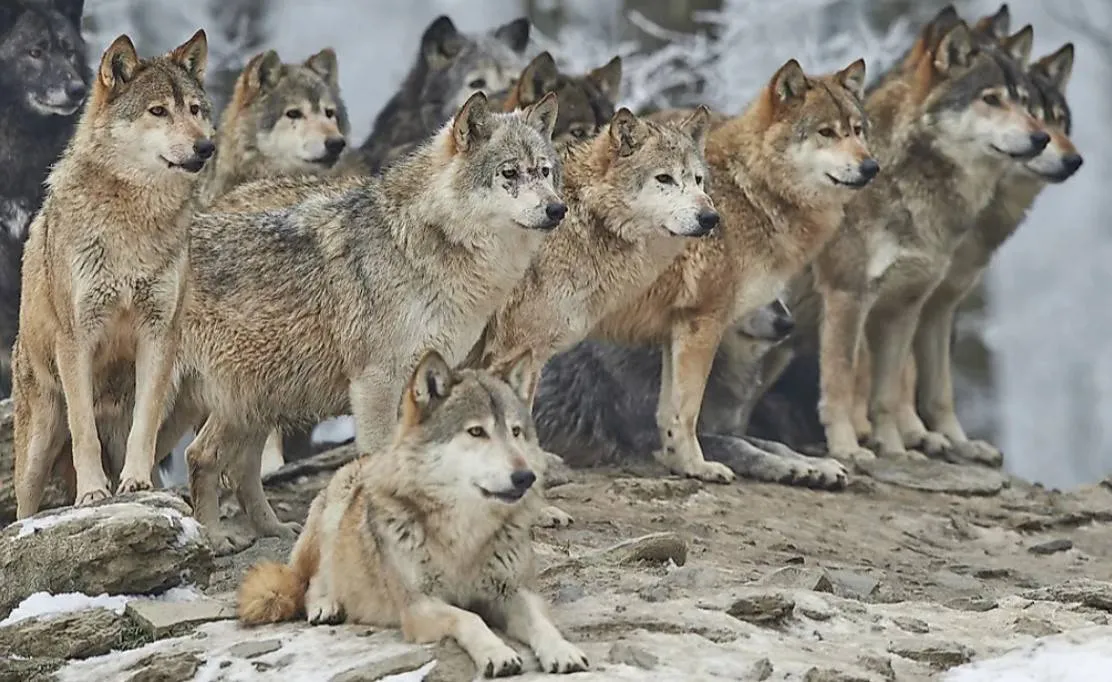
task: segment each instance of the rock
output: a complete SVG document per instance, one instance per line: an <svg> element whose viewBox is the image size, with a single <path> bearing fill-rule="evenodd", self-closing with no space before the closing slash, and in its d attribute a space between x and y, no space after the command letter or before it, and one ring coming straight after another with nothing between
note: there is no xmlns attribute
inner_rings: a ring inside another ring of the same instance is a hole
<svg viewBox="0 0 1112 682"><path fill-rule="evenodd" d="M1085 606L1106 611L1112 611L1112 583L1083 578L1069 580L1057 585L1030 590L1020 595L1026 599L1046 601L1054 601L1066 603L1079 603Z"/></svg>
<svg viewBox="0 0 1112 682"><path fill-rule="evenodd" d="M835 612L831 606L822 598L818 596L805 593L799 593L794 596L794 600L796 604L796 611L801 615L816 621L824 621L828 620L834 616Z"/></svg>
<svg viewBox="0 0 1112 682"><path fill-rule="evenodd" d="M35 592L81 592L87 594L153 594L190 581L204 588L213 569L213 556L200 531L200 526L188 514L188 508L180 499L165 493L145 493L111 498L104 504L44 512L6 527L0 534L0 614L5 615L24 598Z"/></svg>
<svg viewBox="0 0 1112 682"><path fill-rule="evenodd" d="M136 599L127 604L126 611L144 631L156 638L182 634L186 630L201 623L236 618L235 605L205 597L189 601L161 601L150 599Z"/></svg>
<svg viewBox="0 0 1112 682"><path fill-rule="evenodd" d="M832 586L832 591L836 596L864 601L868 601L875 596L880 584L878 580L868 575L841 569L837 570L829 570L825 573Z"/></svg>
<svg viewBox="0 0 1112 682"><path fill-rule="evenodd" d="M64 660L42 658L28 659L0 656L0 682L50 682L54 680L53 672L64 664Z"/></svg>
<svg viewBox="0 0 1112 682"><path fill-rule="evenodd" d="M774 671L773 665L768 658L761 658L755 662L749 671L746 679L756 682L763 682L771 677Z"/></svg>
<svg viewBox="0 0 1112 682"><path fill-rule="evenodd" d="M893 618L893 622L901 629L905 631L917 634L927 634L930 630L929 624L922 620L910 617L898 616Z"/></svg>
<svg viewBox="0 0 1112 682"><path fill-rule="evenodd" d="M968 575L964 575L946 570L934 572L931 576L932 581L937 585L954 591L970 593L972 595L982 595L985 591L985 587L983 583L975 578Z"/></svg>
<svg viewBox="0 0 1112 682"><path fill-rule="evenodd" d="M832 669L820 669L816 667L812 667L803 675L803 682L872 682L868 678Z"/></svg>
<svg viewBox="0 0 1112 682"><path fill-rule="evenodd" d="M159 652L139 660L127 669L134 673L126 678L126 682L187 682L191 681L202 664L202 660L193 652L181 652L175 653Z"/></svg>
<svg viewBox="0 0 1112 682"><path fill-rule="evenodd" d="M247 659L255 658L276 651L282 647L282 640L274 639L265 640L245 641L234 645L228 649L227 654L231 656Z"/></svg>
<svg viewBox="0 0 1112 682"><path fill-rule="evenodd" d="M992 610L998 608L998 602L994 599L987 597L961 597L949 600L945 604L946 607L954 610L977 612L983 612Z"/></svg>
<svg viewBox="0 0 1112 682"><path fill-rule="evenodd" d="M857 663L864 669L879 674L882 678L888 682L894 682L897 678L889 657L863 655L858 657Z"/></svg>
<svg viewBox="0 0 1112 682"><path fill-rule="evenodd" d="M761 584L780 587L802 589L820 592L832 593L834 589L833 585L825 570L818 568L806 568L798 566L785 566L763 577L759 582Z"/></svg>
<svg viewBox="0 0 1112 682"><path fill-rule="evenodd" d="M650 651L639 645L624 641L617 641L611 647L608 654L608 660L613 663L630 665L647 670L655 668L659 663L659 658Z"/></svg>
<svg viewBox="0 0 1112 682"><path fill-rule="evenodd" d="M80 659L105 654L115 648L120 648L125 632L126 618L107 609L98 608L46 617L25 619L4 627L0 628L0 650L10 654L30 658Z"/></svg>
<svg viewBox="0 0 1112 682"><path fill-rule="evenodd" d="M593 561L621 565L633 565L641 563L654 564L664 564L671 562L681 567L687 560L687 542L675 532L660 532L646 535L621 542L606 548L585 554L581 559L587 561Z"/></svg>
<svg viewBox="0 0 1112 682"><path fill-rule="evenodd" d="M1062 538L1030 546L1027 551L1033 554L1040 555L1048 555L1069 550L1073 548L1073 544L1071 540Z"/></svg>
<svg viewBox="0 0 1112 682"><path fill-rule="evenodd" d="M740 620L763 626L771 626L778 625L792 616L795 608L795 601L780 593L770 593L743 597L735 601L727 610L728 614Z"/></svg>
<svg viewBox="0 0 1112 682"><path fill-rule="evenodd" d="M344 672L332 677L328 682L375 682L385 677L413 671L418 669L434 659L434 652L430 649L420 649L391 656Z"/></svg>
<svg viewBox="0 0 1112 682"><path fill-rule="evenodd" d="M902 642L889 644L888 651L904 658L927 664L938 670L945 670L969 662L974 654L973 650L966 646L956 642L936 641L930 641L922 639L915 639Z"/></svg>
<svg viewBox="0 0 1112 682"><path fill-rule="evenodd" d="M935 460L920 461L890 458L878 458L871 461L859 463L857 468L876 480L901 487L928 492L973 496L984 496L997 495L1008 483L1008 477L1000 471L979 466L963 466Z"/></svg>
<svg viewBox="0 0 1112 682"><path fill-rule="evenodd" d="M1041 637L1059 634L1062 630L1049 621L1044 619L1026 616L1021 616L1016 618L1013 624L1014 631L1018 633Z"/></svg>

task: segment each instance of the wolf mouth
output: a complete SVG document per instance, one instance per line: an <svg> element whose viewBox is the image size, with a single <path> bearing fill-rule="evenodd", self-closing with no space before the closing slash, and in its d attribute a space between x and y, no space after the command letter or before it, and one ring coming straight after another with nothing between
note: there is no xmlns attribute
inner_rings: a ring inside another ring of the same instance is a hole
<svg viewBox="0 0 1112 682"><path fill-rule="evenodd" d="M487 490L481 486L477 486L485 498L495 499L507 503L513 503L519 500L524 496L528 489L524 489L512 488L506 491L492 492Z"/></svg>
<svg viewBox="0 0 1112 682"><path fill-rule="evenodd" d="M832 175L828 173L826 175L835 185L853 188L861 188L868 184L871 178L864 178L855 182L849 182L840 180Z"/></svg>
<svg viewBox="0 0 1112 682"><path fill-rule="evenodd" d="M1041 150L1037 151L1031 151L1019 153L1009 152L1002 149L994 145L991 145L992 149L1001 154L1017 160L1028 160L1037 157L1041 152Z"/></svg>
<svg viewBox="0 0 1112 682"><path fill-rule="evenodd" d="M33 105L42 112L50 115L69 116L77 112L81 106L81 101L75 104L63 105L52 104L44 102L37 98L33 98Z"/></svg>
<svg viewBox="0 0 1112 682"><path fill-rule="evenodd" d="M175 163L170 161L164 157L160 157L167 165L168 168L173 169L181 169L191 173L197 173L204 167L204 161L199 159L191 159L182 163Z"/></svg>

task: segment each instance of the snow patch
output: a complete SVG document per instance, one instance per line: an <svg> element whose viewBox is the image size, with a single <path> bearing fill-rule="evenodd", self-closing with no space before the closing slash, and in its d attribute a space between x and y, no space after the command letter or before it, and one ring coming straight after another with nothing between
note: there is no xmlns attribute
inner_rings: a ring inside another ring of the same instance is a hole
<svg viewBox="0 0 1112 682"><path fill-rule="evenodd" d="M1109 679L1112 675L1112 637L1107 626L1076 631L1065 635L1040 639L1031 645L1014 650L996 658L976 661L950 670L942 682L1086 682Z"/></svg>
<svg viewBox="0 0 1112 682"><path fill-rule="evenodd" d="M434 660L415 670L407 672L394 674L382 677L376 682L423 682L427 676L438 663Z"/></svg>
<svg viewBox="0 0 1112 682"><path fill-rule="evenodd" d="M180 532L177 539L177 546L184 546L192 542L199 542L201 538L202 528L200 524L192 517L184 515L175 509L165 508L160 511L171 521L171 523L180 527Z"/></svg>
<svg viewBox="0 0 1112 682"><path fill-rule="evenodd" d="M40 531L45 530L60 524L88 517L94 514L94 508L81 507L39 518L30 518L15 522L19 527L19 531L16 537L21 538Z"/></svg>
<svg viewBox="0 0 1112 682"><path fill-rule="evenodd" d="M26 598L4 619L0 621L0 627L14 624L32 618L50 619L69 613L99 608L104 608L112 611L122 616L127 603L133 597L121 595L110 596L105 593L97 596L90 596L77 592L53 594L44 591L34 593Z"/></svg>

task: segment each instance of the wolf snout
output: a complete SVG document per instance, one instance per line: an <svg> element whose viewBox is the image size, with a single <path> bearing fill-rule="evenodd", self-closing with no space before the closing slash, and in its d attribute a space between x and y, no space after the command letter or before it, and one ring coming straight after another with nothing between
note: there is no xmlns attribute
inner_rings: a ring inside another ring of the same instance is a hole
<svg viewBox="0 0 1112 682"><path fill-rule="evenodd" d="M73 81L66 85L65 90L66 95L73 103L79 103L83 101L87 93L87 87L83 82L77 81Z"/></svg>
<svg viewBox="0 0 1112 682"><path fill-rule="evenodd" d="M536 474L531 470L525 469L515 471L511 474L510 479L512 485L515 491L523 492L528 490L532 486L536 480Z"/></svg>
<svg viewBox="0 0 1112 682"><path fill-rule="evenodd" d="M720 223L720 216L716 211L704 209L697 214L696 219L698 227L698 231L692 234L694 236L703 236L708 234L714 230Z"/></svg>
<svg viewBox="0 0 1112 682"><path fill-rule="evenodd" d="M1077 153L1071 154L1063 158L1062 162L1067 172L1071 175L1079 169L1083 163L1083 157Z"/></svg>
<svg viewBox="0 0 1112 682"><path fill-rule="evenodd" d="M1041 153L1051 141L1051 137L1047 132L1040 130L1030 135L1030 143L1034 154Z"/></svg>
<svg viewBox="0 0 1112 682"><path fill-rule="evenodd" d="M201 160L206 160L213 156L216 150L216 145L209 139L203 138L194 142L193 147L194 152Z"/></svg>
<svg viewBox="0 0 1112 682"><path fill-rule="evenodd" d="M565 217L567 210L567 205L563 203L553 203L546 206L546 216L551 220L555 222L559 222Z"/></svg>
<svg viewBox="0 0 1112 682"><path fill-rule="evenodd" d="M794 330L794 318L782 316L777 316L773 323L773 329L774 333L778 339L784 339L790 336Z"/></svg>
<svg viewBox="0 0 1112 682"><path fill-rule="evenodd" d="M878 162L874 158L868 157L859 164L859 171L865 181L871 180L879 173L880 167Z"/></svg>
<svg viewBox="0 0 1112 682"><path fill-rule="evenodd" d="M346 148L346 139L342 137L331 137L326 139L324 144L327 152L331 157L338 157L341 152Z"/></svg>

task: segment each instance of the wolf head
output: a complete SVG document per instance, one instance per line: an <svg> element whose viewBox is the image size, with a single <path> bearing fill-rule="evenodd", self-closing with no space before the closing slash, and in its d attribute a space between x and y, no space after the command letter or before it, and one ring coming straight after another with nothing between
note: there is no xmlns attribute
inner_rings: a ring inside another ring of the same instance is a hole
<svg viewBox="0 0 1112 682"><path fill-rule="evenodd" d="M69 116L75 114L85 100L90 76L85 54L85 43L79 31L84 0L6 0L0 7L0 103L9 102L36 116Z"/></svg>
<svg viewBox="0 0 1112 682"><path fill-rule="evenodd" d="M624 240L636 241L653 234L698 237L708 235L719 224L719 216L707 192L708 170L704 155L706 138L710 123L710 111L701 106L679 124L661 123L639 118L623 107L611 119L606 131L588 144L574 149L571 154L587 156L589 172L578 182L580 194L591 197L592 203L623 208L611 225Z"/></svg>
<svg viewBox="0 0 1112 682"><path fill-rule="evenodd" d="M1064 93L1072 72L1074 49L1072 43L1067 43L1057 51L1038 60L1031 65L1027 72L1034 89L1032 100L1032 112L1050 136L1050 141L1041 154L1023 164L1024 169L1049 182L1056 183L1062 182L1070 177L1081 167L1083 159L1070 139L1072 125L1071 112Z"/></svg>
<svg viewBox="0 0 1112 682"><path fill-rule="evenodd" d="M984 158L1024 160L1038 155L1051 139L1027 109L1031 89L1022 69L1007 49L998 49L977 38L963 21L950 29L920 61L911 77L910 104L919 107L919 120L924 132L947 150L955 159L971 162Z"/></svg>
<svg viewBox="0 0 1112 682"><path fill-rule="evenodd" d="M337 58L332 48L325 48L299 64L283 64L274 50L269 50L251 59L237 80L232 100L221 124L221 131L236 124L231 118L241 119L248 129L232 132L250 137L247 143L253 145L278 169L290 172L306 170L310 172L333 166L346 145L350 122L339 89Z"/></svg>
<svg viewBox="0 0 1112 682"><path fill-rule="evenodd" d="M539 448L535 427L527 403L537 377L531 355L527 353L499 370L452 370L438 353L429 350L420 361L406 387L399 410L401 416L395 442L406 454L409 472L422 487L466 504L514 505L529 492L538 477L528 464Z"/></svg>
<svg viewBox="0 0 1112 682"><path fill-rule="evenodd" d="M856 189L867 185L880 170L866 143L869 124L862 103L865 69L864 61L859 59L837 73L817 77L806 75L797 61L792 59L779 68L756 101L761 126L759 142L769 167L781 169L785 180L804 192L823 192L833 188Z"/></svg>
<svg viewBox="0 0 1112 682"><path fill-rule="evenodd" d="M576 141L592 138L607 125L615 111L615 103L619 97L622 72L621 58L616 56L606 64L581 76L572 76L561 73L550 53L546 51L536 56L522 72L504 103L504 110L509 111L534 104L551 91L558 95L560 106L553 137L558 150Z"/></svg>
<svg viewBox="0 0 1112 682"><path fill-rule="evenodd" d="M440 16L427 27L421 39L418 69L423 75L420 100L437 109L437 120L445 120L475 92L494 93L509 88L524 65L523 53L529 41L530 25L528 19L520 18L498 27L484 34L472 35L461 33L447 16Z"/></svg>
<svg viewBox="0 0 1112 682"><path fill-rule="evenodd" d="M133 173L149 179L152 174L181 173L198 173L215 152L209 100L202 86L207 60L207 40L203 30L198 30L188 41L164 55L148 59L140 59L129 36L122 35L115 39L102 56L90 101L75 136L83 137L89 144L80 147L98 155L100 161L125 173Z"/></svg>
<svg viewBox="0 0 1112 682"><path fill-rule="evenodd" d="M771 302L758 308L742 318L737 324L735 328L738 333L747 338L772 344L777 344L787 339L794 330L794 319L790 311L779 297Z"/></svg>

